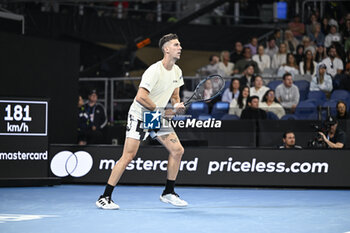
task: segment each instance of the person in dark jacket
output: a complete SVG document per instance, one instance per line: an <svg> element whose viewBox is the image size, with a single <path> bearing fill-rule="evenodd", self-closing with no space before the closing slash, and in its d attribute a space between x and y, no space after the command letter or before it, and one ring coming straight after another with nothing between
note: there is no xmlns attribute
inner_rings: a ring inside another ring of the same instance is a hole
<svg viewBox="0 0 350 233"><path fill-rule="evenodd" d="M265 111L261 109L259 109L259 97L257 96L252 96L250 97L249 97L247 102L247 106L243 111L241 115L241 119L266 119L267 117L267 115Z"/></svg>

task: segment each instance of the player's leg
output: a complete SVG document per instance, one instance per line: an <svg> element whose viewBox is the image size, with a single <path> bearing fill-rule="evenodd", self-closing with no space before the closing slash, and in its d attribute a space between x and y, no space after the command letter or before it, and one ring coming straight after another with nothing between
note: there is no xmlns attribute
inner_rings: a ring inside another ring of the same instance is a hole
<svg viewBox="0 0 350 233"><path fill-rule="evenodd" d="M167 176L167 180L165 189L160 197L161 201L172 204L176 206L187 206L187 202L179 198L179 196L175 193L174 188L182 157L184 150L175 132L164 135L157 136L157 140L169 151L168 164Z"/></svg>

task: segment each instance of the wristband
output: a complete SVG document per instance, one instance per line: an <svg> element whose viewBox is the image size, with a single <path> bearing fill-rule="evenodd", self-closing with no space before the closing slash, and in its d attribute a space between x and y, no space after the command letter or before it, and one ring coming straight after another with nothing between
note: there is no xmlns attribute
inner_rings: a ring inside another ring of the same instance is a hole
<svg viewBox="0 0 350 233"><path fill-rule="evenodd" d="M177 108L177 106L181 103L175 103L173 107L176 108Z"/></svg>

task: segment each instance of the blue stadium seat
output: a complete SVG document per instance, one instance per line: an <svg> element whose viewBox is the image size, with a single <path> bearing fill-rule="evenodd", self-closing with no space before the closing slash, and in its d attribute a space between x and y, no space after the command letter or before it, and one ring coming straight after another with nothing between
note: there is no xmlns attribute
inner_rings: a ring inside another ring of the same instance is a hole
<svg viewBox="0 0 350 233"><path fill-rule="evenodd" d="M331 99L327 101L323 104L323 107L330 107L330 113L332 116L336 115L336 107L338 100L335 99Z"/></svg>
<svg viewBox="0 0 350 233"><path fill-rule="evenodd" d="M297 106L295 111L295 115L300 119L304 120L308 119L310 115L317 113L317 109L316 105L311 102L303 101L301 101Z"/></svg>
<svg viewBox="0 0 350 233"><path fill-rule="evenodd" d="M199 115L203 113L209 114L209 109L207 104L204 102L195 102L191 104L187 111L187 114L192 116L192 118L198 118Z"/></svg>
<svg viewBox="0 0 350 233"><path fill-rule="evenodd" d="M173 121L186 120L188 117L185 115L177 115L172 118Z"/></svg>
<svg viewBox="0 0 350 233"><path fill-rule="evenodd" d="M350 93L348 91L344 90L334 90L331 95L331 100L342 100L347 103L348 106L350 103Z"/></svg>
<svg viewBox="0 0 350 233"><path fill-rule="evenodd" d="M274 113L272 112L268 112L270 111L266 112L267 114L267 119L274 120L279 120L278 116Z"/></svg>
<svg viewBox="0 0 350 233"><path fill-rule="evenodd" d="M236 115L228 114L226 114L222 116L221 119L222 120L238 120L241 118Z"/></svg>
<svg viewBox="0 0 350 233"><path fill-rule="evenodd" d="M316 101L316 105L321 105L321 107L326 100L327 99L325 93L322 91L311 91L308 93L307 100L314 100Z"/></svg>
<svg viewBox="0 0 350 233"><path fill-rule="evenodd" d="M213 117L209 114L205 113L202 113L204 114L200 114L198 117L198 120L200 120L204 121L209 119Z"/></svg>
<svg viewBox="0 0 350 233"><path fill-rule="evenodd" d="M298 120L299 119L296 115L292 114L287 114L283 116L282 116L281 120Z"/></svg>
<svg viewBox="0 0 350 233"><path fill-rule="evenodd" d="M218 102L214 104L211 114L213 118L217 119L221 119L222 116L228 113L229 107L229 103L225 102Z"/></svg>
<svg viewBox="0 0 350 233"><path fill-rule="evenodd" d="M275 80L270 82L269 82L267 86L271 89L273 90L277 89L275 88L282 83L282 80Z"/></svg>
<svg viewBox="0 0 350 233"><path fill-rule="evenodd" d="M298 80L293 83L298 87L300 95L300 101L302 101L306 99L308 95L309 92L310 82L309 82L305 80Z"/></svg>

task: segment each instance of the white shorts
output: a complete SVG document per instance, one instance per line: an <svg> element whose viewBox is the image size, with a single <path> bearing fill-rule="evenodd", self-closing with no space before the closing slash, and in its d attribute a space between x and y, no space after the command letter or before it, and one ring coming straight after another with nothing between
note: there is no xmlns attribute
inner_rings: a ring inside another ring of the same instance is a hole
<svg viewBox="0 0 350 233"><path fill-rule="evenodd" d="M137 118L130 114L128 114L127 124L126 129L126 137L132 138L138 140L146 140L149 135L154 139L159 136L167 135L174 132L174 129L171 127L162 127L159 129L143 129L143 121L137 119Z"/></svg>

